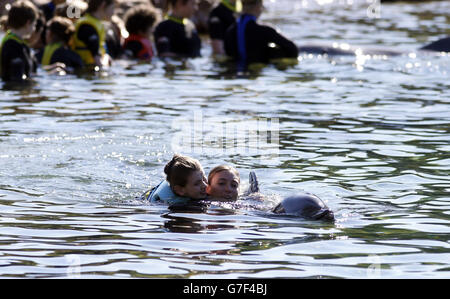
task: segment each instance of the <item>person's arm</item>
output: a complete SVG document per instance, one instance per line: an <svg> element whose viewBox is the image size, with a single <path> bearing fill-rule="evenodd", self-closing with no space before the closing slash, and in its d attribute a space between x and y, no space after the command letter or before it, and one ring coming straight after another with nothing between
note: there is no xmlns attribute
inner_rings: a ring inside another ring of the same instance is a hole
<svg viewBox="0 0 450 299"><path fill-rule="evenodd" d="M213 54L218 55L223 55L225 54L224 45L224 34L226 30L226 28L224 28L224 25L218 16L210 16L209 20L208 21L209 30L209 34L211 41L212 50Z"/></svg>
<svg viewBox="0 0 450 299"><path fill-rule="evenodd" d="M80 26L78 31L77 36L79 40L83 41L87 48L91 53L94 57L98 55L100 55L99 48L99 36L96 30L92 26L85 24L84 24Z"/></svg>
<svg viewBox="0 0 450 299"><path fill-rule="evenodd" d="M25 79L26 79L25 62L20 57L16 57L16 58L11 59L7 65L6 70L6 71L9 75L9 80L14 81L21 81Z"/></svg>
<svg viewBox="0 0 450 299"><path fill-rule="evenodd" d="M156 28L154 32L154 36L155 46L159 57L171 57L176 56L175 53L171 52L170 45L170 39L166 27L164 23L160 23Z"/></svg>
<svg viewBox="0 0 450 299"><path fill-rule="evenodd" d="M214 55L225 55L224 44L223 40L217 39L212 39L211 42L212 51Z"/></svg>
<svg viewBox="0 0 450 299"><path fill-rule="evenodd" d="M19 46L13 43L14 42L7 41L4 45L2 52L2 76L4 80L17 81L21 81L26 79L26 65L27 63L21 53L23 53L23 49Z"/></svg>
<svg viewBox="0 0 450 299"><path fill-rule="evenodd" d="M173 57L177 56L176 53L170 51L170 41L167 36L162 36L157 39L155 39L155 44L157 51L158 55L161 57Z"/></svg>
<svg viewBox="0 0 450 299"><path fill-rule="evenodd" d="M269 43L273 43L279 46L280 49L283 57L291 58L295 58L298 57L299 51L298 52L298 47L291 41L283 36L274 29L270 27L266 26L265 25L265 29L266 33L263 35L267 37L268 44Z"/></svg>
<svg viewBox="0 0 450 299"><path fill-rule="evenodd" d="M132 40L134 41L129 41L124 48L124 52L126 55L127 56L131 58L140 58L138 55L139 53L142 49L142 45L140 42L136 41Z"/></svg>

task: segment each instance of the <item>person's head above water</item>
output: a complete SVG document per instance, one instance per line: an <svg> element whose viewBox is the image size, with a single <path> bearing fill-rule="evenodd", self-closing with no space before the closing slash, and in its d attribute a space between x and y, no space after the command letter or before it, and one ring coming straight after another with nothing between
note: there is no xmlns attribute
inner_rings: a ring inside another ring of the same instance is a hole
<svg viewBox="0 0 450 299"><path fill-rule="evenodd" d="M262 13L264 8L263 4L263 0L241 0L242 4L242 13L249 14L253 15L258 18L261 14Z"/></svg>
<svg viewBox="0 0 450 299"><path fill-rule="evenodd" d="M88 7L86 12L97 18L102 20L109 21L114 13L115 5L115 1L113 0L89 0L88 3Z"/></svg>
<svg viewBox="0 0 450 299"><path fill-rule="evenodd" d="M70 19L58 16L56 16L47 22L46 39L47 43L58 42L63 42L64 44L68 44L71 38L75 31L75 27Z"/></svg>
<svg viewBox="0 0 450 299"><path fill-rule="evenodd" d="M193 16L195 12L198 8L196 0L169 0L169 3L171 8L172 14L176 16L176 17L185 18L189 18Z"/></svg>
<svg viewBox="0 0 450 299"><path fill-rule="evenodd" d="M8 13L7 24L8 29L19 35L23 38L29 38L35 29L38 16L38 10L35 5L31 2L27 0L20 1L17 1L11 5L11 7Z"/></svg>
<svg viewBox="0 0 450 299"><path fill-rule="evenodd" d="M238 196L240 180L239 174L237 170L231 166L227 165L220 165L213 168L210 172L208 178L208 185L206 190L208 195L215 199L236 200Z"/></svg>
<svg viewBox="0 0 450 299"><path fill-rule="evenodd" d="M205 199L207 195L206 192L206 179L203 170L199 161L193 158L176 154L175 154L170 162L167 163L164 169L166 175L166 179L169 183L172 190L176 195L193 199Z"/></svg>

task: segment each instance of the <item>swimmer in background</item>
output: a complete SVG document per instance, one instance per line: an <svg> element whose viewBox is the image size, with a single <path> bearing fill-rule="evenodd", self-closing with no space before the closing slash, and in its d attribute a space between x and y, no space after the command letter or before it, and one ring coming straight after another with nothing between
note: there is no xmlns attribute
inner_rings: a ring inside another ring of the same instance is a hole
<svg viewBox="0 0 450 299"><path fill-rule="evenodd" d="M209 34L211 41L212 51L214 55L225 55L224 42L226 32L228 28L236 22L235 14L240 12L240 5L238 5L238 0L222 0L217 6L212 9L209 15L208 22Z"/></svg>
<svg viewBox="0 0 450 299"><path fill-rule="evenodd" d="M67 71L72 72L76 69L82 67L83 63L80 56L69 47L69 43L75 30L74 26L70 19L57 16L53 18L47 23L46 38L48 43L43 50L35 56L41 61L42 66L46 69L58 63L60 67L64 68Z"/></svg>
<svg viewBox="0 0 450 299"><path fill-rule="evenodd" d="M165 18L166 19L158 24L154 32L154 39L158 54L161 57L176 57L193 58L201 56L200 52L201 48L201 41L194 24L190 19L198 7L195 0L169 0L170 4L171 10Z"/></svg>
<svg viewBox="0 0 450 299"><path fill-rule="evenodd" d="M160 202L171 205L184 205L194 201L206 199L207 196L206 189L207 184L203 169L199 161L193 158L176 154L173 157L171 161L167 163L164 169L166 176L166 180L162 181L159 185L148 191L141 197L146 199L153 203L157 203Z"/></svg>
<svg viewBox="0 0 450 299"><path fill-rule="evenodd" d="M131 58L143 60L150 60L154 55L152 44L150 38L153 26L158 17L158 12L149 5L139 5L128 10L124 17L125 21L125 26L129 34L128 38L126 38L123 46L125 55Z"/></svg>
<svg viewBox="0 0 450 299"><path fill-rule="evenodd" d="M111 57L107 54L106 47L106 32L105 27L102 22L102 20L109 21L114 13L115 4L114 0L89 0L87 10L84 16L76 22L75 27L74 43L73 48L80 56L85 66L86 65L104 67L110 66L112 62Z"/></svg>
<svg viewBox="0 0 450 299"><path fill-rule="evenodd" d="M272 59L285 58L293 58L297 59L298 55L298 50L296 45L291 41L280 34L272 27L258 24L257 21L263 10L263 0L242 0L242 15L238 18L237 22L230 27L227 31L224 42L225 50L226 54L234 60L238 62L240 67L244 68L250 64L255 63L269 63Z"/></svg>
<svg viewBox="0 0 450 299"><path fill-rule="evenodd" d="M33 55L25 40L31 36L34 31L38 14L37 9L33 3L27 0L22 0L13 3L8 13L7 26L8 30L1 43L0 48L0 64L1 76L3 81L22 81L27 79L36 72L37 64Z"/></svg>

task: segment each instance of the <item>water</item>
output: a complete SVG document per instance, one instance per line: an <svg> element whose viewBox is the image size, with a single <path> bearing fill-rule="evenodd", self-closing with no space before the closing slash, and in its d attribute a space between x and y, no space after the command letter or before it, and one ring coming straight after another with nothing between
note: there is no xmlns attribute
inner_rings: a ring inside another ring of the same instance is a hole
<svg viewBox="0 0 450 299"><path fill-rule="evenodd" d="M96 76L50 76L41 71L33 84L19 90L2 87L0 100L0 277L57 278L67 277L98 278L146 277L155 278L318 278L450 278L450 184L448 180L450 165L449 56L405 55L398 57L353 58L301 55L298 65L281 70L271 65L247 78L229 75L209 58L210 49L205 45L202 57L183 64L175 61L168 65L157 59L151 66L118 61L109 73ZM314 1L278 1L266 1L267 11L262 19L273 24L298 43L331 42L391 48L412 52L425 43L449 33L449 1L430 2L419 4L383 4L378 18L368 17L366 2L322 1L323 6ZM176 150L198 158L207 170L221 163L229 163L239 168L244 184L250 170L256 170L263 191L271 200L265 203L213 206L205 213L172 213L164 206L140 202L134 198L163 178L162 168ZM274 215L267 211L282 197L298 191L308 191L319 196L335 211L336 223L314 222L287 216ZM234 136L241 137L259 124L272 130L277 144L266 141L237 144ZM236 135L221 134L228 124Z"/></svg>

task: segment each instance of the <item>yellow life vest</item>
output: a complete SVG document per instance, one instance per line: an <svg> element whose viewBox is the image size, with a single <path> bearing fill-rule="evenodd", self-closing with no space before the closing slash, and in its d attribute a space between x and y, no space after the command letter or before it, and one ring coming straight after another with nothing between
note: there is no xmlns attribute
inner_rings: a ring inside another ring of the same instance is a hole
<svg viewBox="0 0 450 299"><path fill-rule="evenodd" d="M93 27L96 31L99 37L99 47L101 56L104 56L106 53L105 43L106 33L103 23L98 19L94 17L89 14L87 14L77 21L75 28L75 33L73 37L73 50L79 54L83 61L84 65L91 65L95 64L95 60L93 55L89 50L84 42L78 39L78 31L81 25L87 24Z"/></svg>
<svg viewBox="0 0 450 299"><path fill-rule="evenodd" d="M235 12L240 13L242 10L242 2L239 0L236 1L234 5L229 2L229 0L222 0L221 3L226 7L232 11Z"/></svg>
<svg viewBox="0 0 450 299"><path fill-rule="evenodd" d="M51 59L55 51L64 45L60 42L56 42L56 43L49 44L45 47L41 62L41 63L43 66L50 65L51 63Z"/></svg>
<svg viewBox="0 0 450 299"><path fill-rule="evenodd" d="M14 40L20 44L22 44L26 43L25 41L15 34L8 30L2 40L0 47L0 70L1 68L1 55L4 44L9 40Z"/></svg>

